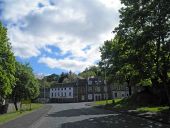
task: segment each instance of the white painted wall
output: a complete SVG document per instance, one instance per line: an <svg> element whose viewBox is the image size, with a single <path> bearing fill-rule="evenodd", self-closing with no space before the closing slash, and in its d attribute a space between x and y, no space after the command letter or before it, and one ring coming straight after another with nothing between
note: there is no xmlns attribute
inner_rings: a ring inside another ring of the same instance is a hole
<svg viewBox="0 0 170 128"><path fill-rule="evenodd" d="M62 97L67 98L73 98L73 87L59 87L57 88L51 88L50 91L50 98L64 98Z"/></svg>

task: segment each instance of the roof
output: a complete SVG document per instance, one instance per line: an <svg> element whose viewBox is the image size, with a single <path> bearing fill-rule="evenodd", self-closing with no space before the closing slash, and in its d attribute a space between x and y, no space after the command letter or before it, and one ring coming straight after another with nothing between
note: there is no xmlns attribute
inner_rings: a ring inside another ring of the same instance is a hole
<svg viewBox="0 0 170 128"><path fill-rule="evenodd" d="M62 87L71 87L76 86L76 83L74 82L70 83L57 83L51 86L51 88Z"/></svg>

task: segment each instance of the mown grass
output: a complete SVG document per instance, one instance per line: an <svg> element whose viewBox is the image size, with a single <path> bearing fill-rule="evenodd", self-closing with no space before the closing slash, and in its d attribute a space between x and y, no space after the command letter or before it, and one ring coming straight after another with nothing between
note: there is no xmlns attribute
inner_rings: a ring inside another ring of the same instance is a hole
<svg viewBox="0 0 170 128"><path fill-rule="evenodd" d="M103 101L96 101L95 104L97 105L101 105L112 104L113 102L113 100L107 100L109 101L105 100L101 100ZM123 99L114 99L115 104L116 103L121 101Z"/></svg>
<svg viewBox="0 0 170 128"><path fill-rule="evenodd" d="M34 103L32 104L31 105L31 110L27 109L28 110L23 110L22 112L18 111L5 114L0 115L0 124L2 124L14 119L15 119L22 116L32 112L37 109L41 108L43 105L44 104L38 104Z"/></svg>
<svg viewBox="0 0 170 128"><path fill-rule="evenodd" d="M138 112L160 112L168 110L170 108L167 106L159 106L161 107L157 106L155 107L140 107L136 109Z"/></svg>
<svg viewBox="0 0 170 128"><path fill-rule="evenodd" d="M168 111L169 109L169 107L167 106L138 106L138 105L136 106L129 104L129 99L114 99L114 104L112 100L108 100L108 104L106 106L106 100L102 101L96 101L95 104L98 105L105 105L107 109L122 110L128 110L132 109L136 111L137 112L153 112L157 113L159 112Z"/></svg>

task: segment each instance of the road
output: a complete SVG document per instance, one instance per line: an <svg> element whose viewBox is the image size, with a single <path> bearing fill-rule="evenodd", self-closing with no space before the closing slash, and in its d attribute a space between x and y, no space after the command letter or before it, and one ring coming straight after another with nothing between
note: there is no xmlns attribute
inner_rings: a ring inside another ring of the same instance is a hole
<svg viewBox="0 0 170 128"><path fill-rule="evenodd" d="M40 118L40 119L30 126L30 128L169 128L170 126L141 118L127 115L113 112L106 110L101 109L92 107L91 106L87 106L86 103L69 103L65 104L51 104L52 106L51 110L44 116Z"/></svg>

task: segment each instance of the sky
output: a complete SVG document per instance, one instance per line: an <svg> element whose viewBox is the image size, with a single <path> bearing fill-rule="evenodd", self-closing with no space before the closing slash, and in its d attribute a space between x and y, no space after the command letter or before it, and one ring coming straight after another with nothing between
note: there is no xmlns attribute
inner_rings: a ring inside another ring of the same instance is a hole
<svg viewBox="0 0 170 128"><path fill-rule="evenodd" d="M8 30L8 35L14 54L19 62L23 62L24 63L29 62L33 69L35 74L42 74L46 75L54 73L59 74L62 72L66 72L70 70L74 72L78 73L82 71L87 67L94 65L100 60L100 54L99 49L103 44L105 40L109 40L114 37L112 32L115 27L118 26L119 20L119 15L118 11L121 6L120 0L0 0L0 20L3 24Z"/></svg>

